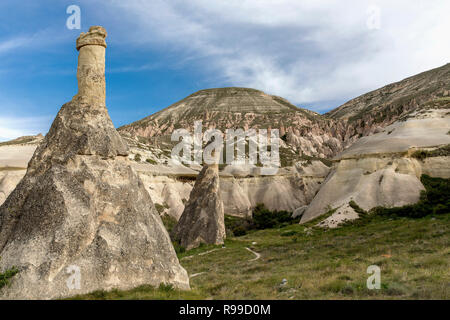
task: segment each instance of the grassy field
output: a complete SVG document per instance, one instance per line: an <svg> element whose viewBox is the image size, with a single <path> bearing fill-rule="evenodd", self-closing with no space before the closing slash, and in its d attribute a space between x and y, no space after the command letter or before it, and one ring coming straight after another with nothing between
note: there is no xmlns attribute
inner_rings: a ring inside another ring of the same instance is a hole
<svg viewBox="0 0 450 320"><path fill-rule="evenodd" d="M146 286L127 291L96 292L76 298L81 299L450 299L450 213L420 218L394 218L379 216L331 230L318 229L309 225L301 225L295 224L280 228L253 231L244 236L227 239L224 248L216 246L206 246L179 254L180 261L191 276L191 291L178 291L169 286L154 288ZM369 275L366 268L372 264L381 267L381 290L370 290L365 286ZM245 248L250 248L262 256L255 261L256 255ZM283 278L288 281L282 286Z"/></svg>

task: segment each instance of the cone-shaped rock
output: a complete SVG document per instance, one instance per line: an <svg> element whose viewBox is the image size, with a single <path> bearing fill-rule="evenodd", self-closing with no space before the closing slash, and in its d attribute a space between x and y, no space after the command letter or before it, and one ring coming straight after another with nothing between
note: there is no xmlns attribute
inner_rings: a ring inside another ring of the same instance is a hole
<svg viewBox="0 0 450 320"><path fill-rule="evenodd" d="M195 184L190 194L189 200L178 222L173 231L173 236L175 240L180 242L180 244L188 250L197 247L202 243L209 244L223 244L225 237L224 213L223 204L219 191L219 177L217 164L205 164L196 180Z"/></svg>
<svg viewBox="0 0 450 320"><path fill-rule="evenodd" d="M179 288L189 288L189 280L186 272L180 265L168 235L143 184L130 166L127 159L128 148L114 128L105 105L105 65L106 31L101 27L91 27L88 33L82 33L77 41L79 55L77 75L79 91L72 101L62 107L53 123L49 132L29 163L26 175L0 209L0 272L16 266L20 271L7 286L0 291L0 298L49 299L85 293L101 289L126 289L144 284L157 285L163 282L170 283Z"/></svg>

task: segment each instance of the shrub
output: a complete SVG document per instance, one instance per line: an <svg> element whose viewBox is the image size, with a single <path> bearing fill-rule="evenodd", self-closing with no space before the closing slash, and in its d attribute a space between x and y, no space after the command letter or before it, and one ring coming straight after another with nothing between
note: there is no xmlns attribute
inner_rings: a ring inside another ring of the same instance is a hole
<svg viewBox="0 0 450 320"><path fill-rule="evenodd" d="M159 214L162 214L164 211L166 207L167 206L162 205L158 203L156 203L154 204L156 209Z"/></svg>
<svg viewBox="0 0 450 320"><path fill-rule="evenodd" d="M420 150L416 151L411 155L412 157L417 159L422 160L429 157L448 156L450 156L450 145L446 145L439 148L430 151L426 150Z"/></svg>
<svg viewBox="0 0 450 320"><path fill-rule="evenodd" d="M158 162L152 159L148 158L147 157L146 162L151 164L154 165L158 164L156 163Z"/></svg>
<svg viewBox="0 0 450 320"><path fill-rule="evenodd" d="M177 254L181 254L185 252L186 252L186 251L185 247L181 246L179 242L178 241L174 241L173 244L173 248L174 246L175 251Z"/></svg>
<svg viewBox="0 0 450 320"><path fill-rule="evenodd" d="M298 223L300 218L291 219L292 213L287 211L271 211L266 208L263 204L257 204L253 211L253 215L252 219L235 217L226 215L225 218L225 224L227 231L232 233L235 236L241 236L247 234L251 230L259 230L271 228L277 228L289 225L289 224Z"/></svg>
<svg viewBox="0 0 450 320"><path fill-rule="evenodd" d="M14 267L2 273L0 273L0 289L9 284L10 279L16 275L19 271L16 267Z"/></svg>
<svg viewBox="0 0 450 320"><path fill-rule="evenodd" d="M358 206L355 201L351 200L349 203L350 207L353 208L354 211L361 215L362 214L366 214L367 212Z"/></svg>
<svg viewBox="0 0 450 320"><path fill-rule="evenodd" d="M160 283L158 290L164 292L171 292L175 290L172 284L170 284Z"/></svg>
<svg viewBox="0 0 450 320"><path fill-rule="evenodd" d="M141 160L141 155L140 154L136 154L134 158L135 161L140 162Z"/></svg>
<svg viewBox="0 0 450 320"><path fill-rule="evenodd" d="M281 223L288 222L292 220L292 213L285 211L271 211L266 208L263 204L257 204L253 212L253 222L256 229L263 229L272 228L281 224Z"/></svg>
<svg viewBox="0 0 450 320"><path fill-rule="evenodd" d="M419 202L415 204L392 208L387 208L379 207L372 209L372 213L384 216L419 218L432 214L444 214L450 212L450 179L434 178L427 175L422 175L421 180L426 190L422 191Z"/></svg>
<svg viewBox="0 0 450 320"><path fill-rule="evenodd" d="M165 214L161 216L161 219L166 229L169 233L169 235L177 223L177 220L171 216L167 214Z"/></svg>
<svg viewBox="0 0 450 320"><path fill-rule="evenodd" d="M229 232L231 236L237 236L235 237L242 236L248 233L247 232L247 231L252 229L252 223L251 219L247 218L242 218L233 216L225 215L225 226L228 234Z"/></svg>

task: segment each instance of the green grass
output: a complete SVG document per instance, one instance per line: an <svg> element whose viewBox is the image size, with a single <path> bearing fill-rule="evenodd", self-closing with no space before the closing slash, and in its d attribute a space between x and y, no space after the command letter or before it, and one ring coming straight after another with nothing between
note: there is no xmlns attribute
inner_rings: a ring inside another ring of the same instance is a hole
<svg viewBox="0 0 450 320"><path fill-rule="evenodd" d="M271 222L272 213L264 208L260 208L261 227L273 227L263 230L254 230L238 237L229 237L225 242L225 246L203 245L188 252L177 246L176 251L181 264L191 274L200 274L190 280L192 290L183 292L164 285L157 288L146 286L127 291L98 292L75 298L80 299L450 299L450 201L450 179L433 178L424 175L420 178L426 189L417 204L398 208L376 208L368 214L353 201L349 203L352 208L360 213L360 219L348 222L336 229L324 229L314 226L334 213L337 209L331 209L323 215L305 224L287 224L282 221ZM367 269L371 264L381 267L381 290L370 290L366 288ZM261 258L254 261L255 255L246 248L261 254ZM236 218L227 218L237 225L242 222ZM287 285L281 286L281 279L287 279Z"/></svg>
<svg viewBox="0 0 450 320"><path fill-rule="evenodd" d="M449 279L450 237L450 213L432 216L415 219L407 218L389 218L382 216L375 216L370 222L360 225L349 224L341 228L325 230L314 228L312 233L306 232L306 226L296 224L277 229L259 230L237 238L230 238L225 241L225 248L218 246L205 246L179 254L180 262L190 274L206 272L191 279L191 291L186 292L175 290L166 291L145 286L128 291L99 292L77 298L92 299L252 299L450 299ZM382 287L379 291L366 289L367 267L374 264L380 266ZM246 247L261 254L261 260L249 261L255 257ZM286 286L280 287L283 278L288 280ZM204 255L198 253L216 250Z"/></svg>
<svg viewBox="0 0 450 320"><path fill-rule="evenodd" d="M150 300L195 300L202 299L202 295L196 292L196 290L184 291L175 289L170 285L161 284L158 288L146 285L140 286L131 290L124 291L120 291L116 289L109 291L96 291L86 295L80 295L70 298L74 300Z"/></svg>
<svg viewBox="0 0 450 320"><path fill-rule="evenodd" d="M167 231L170 233L177 223L177 220L171 216L167 214L165 214L161 216L161 219Z"/></svg>

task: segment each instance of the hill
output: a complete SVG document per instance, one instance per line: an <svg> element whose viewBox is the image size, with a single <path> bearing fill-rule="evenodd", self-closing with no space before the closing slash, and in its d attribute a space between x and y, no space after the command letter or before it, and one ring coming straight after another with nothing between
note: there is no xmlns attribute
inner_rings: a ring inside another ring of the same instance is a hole
<svg viewBox="0 0 450 320"><path fill-rule="evenodd" d="M336 120L345 120L357 127L362 128L361 133L366 136L370 129L377 126L384 127L391 124L397 120L403 119L412 113L436 107L447 107L450 103L450 63L441 67L433 69L385 86L381 88L362 95L347 102L341 106L324 115Z"/></svg>
<svg viewBox="0 0 450 320"><path fill-rule="evenodd" d="M263 128L276 128L280 129L280 135L286 143L285 147L293 151L299 157L303 155L324 158L330 157L342 150L345 145L345 134L337 122L312 111L297 107L281 97L270 95L258 90L247 88L232 87L201 90L162 110L141 120L119 128L120 134L133 138L139 137L140 141L163 147L170 145L170 135L175 129L184 128L193 133L194 121L202 120L203 129L216 128L224 132L228 128L256 129Z"/></svg>

